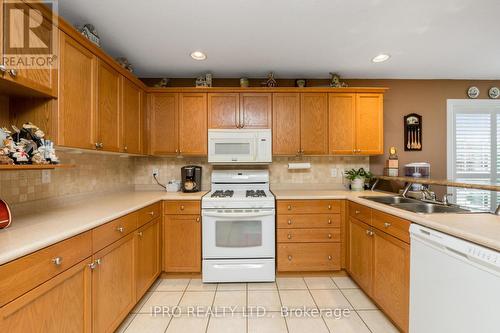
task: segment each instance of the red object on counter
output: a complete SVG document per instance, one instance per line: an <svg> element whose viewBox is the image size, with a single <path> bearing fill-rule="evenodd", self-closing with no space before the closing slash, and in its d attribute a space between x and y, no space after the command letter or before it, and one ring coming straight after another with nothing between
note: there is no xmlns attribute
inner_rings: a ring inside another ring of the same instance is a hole
<svg viewBox="0 0 500 333"><path fill-rule="evenodd" d="M10 209L7 203L4 201L0 199L0 229L1 229L9 227L12 221L12 218Z"/></svg>

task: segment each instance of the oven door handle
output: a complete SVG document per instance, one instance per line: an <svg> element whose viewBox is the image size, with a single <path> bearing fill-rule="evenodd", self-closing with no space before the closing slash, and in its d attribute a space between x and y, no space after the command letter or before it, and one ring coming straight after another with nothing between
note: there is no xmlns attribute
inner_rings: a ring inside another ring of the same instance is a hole
<svg viewBox="0 0 500 333"><path fill-rule="evenodd" d="M267 212L253 213L250 212L246 213L221 213L203 212L202 215L208 217L231 218L237 218L242 217L246 218L259 217L270 216L274 216L275 212L273 211L265 211Z"/></svg>

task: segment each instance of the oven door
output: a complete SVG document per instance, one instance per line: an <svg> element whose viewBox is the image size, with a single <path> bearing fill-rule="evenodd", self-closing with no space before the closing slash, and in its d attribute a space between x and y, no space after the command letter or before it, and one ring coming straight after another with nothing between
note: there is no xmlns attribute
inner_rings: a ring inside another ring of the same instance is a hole
<svg viewBox="0 0 500 333"><path fill-rule="evenodd" d="M208 209L202 212L203 219L202 220L203 254L203 259L242 258L273 258L275 255L275 209L269 209L250 210L240 209L210 210Z"/></svg>

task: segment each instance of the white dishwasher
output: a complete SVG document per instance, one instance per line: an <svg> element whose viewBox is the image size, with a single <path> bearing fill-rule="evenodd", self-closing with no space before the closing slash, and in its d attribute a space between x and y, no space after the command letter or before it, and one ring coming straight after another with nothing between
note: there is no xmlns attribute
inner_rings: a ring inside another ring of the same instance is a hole
<svg viewBox="0 0 500 333"><path fill-rule="evenodd" d="M411 242L410 285L410 333L435 333L451 332L455 333L468 332L487 333L500 332L500 253L473 243L414 224L410 226Z"/></svg>

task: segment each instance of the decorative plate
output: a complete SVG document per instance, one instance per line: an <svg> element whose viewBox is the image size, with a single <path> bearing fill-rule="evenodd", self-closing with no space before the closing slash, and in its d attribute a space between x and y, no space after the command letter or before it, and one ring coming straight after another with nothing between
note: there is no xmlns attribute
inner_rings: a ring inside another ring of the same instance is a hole
<svg viewBox="0 0 500 333"><path fill-rule="evenodd" d="M468 93L467 91L469 98L470 98L474 99L478 97L480 93L479 88L475 87L477 86L472 86L468 89Z"/></svg>
<svg viewBox="0 0 500 333"><path fill-rule="evenodd" d="M500 97L500 89L497 87L491 87L488 93L490 98L492 99L496 99Z"/></svg>

